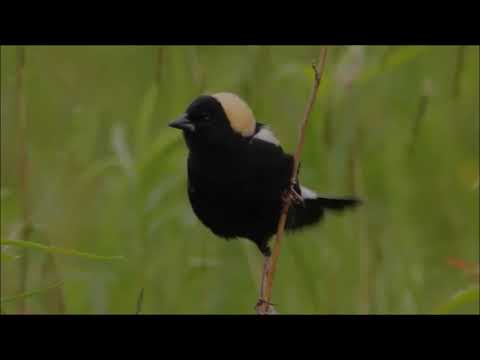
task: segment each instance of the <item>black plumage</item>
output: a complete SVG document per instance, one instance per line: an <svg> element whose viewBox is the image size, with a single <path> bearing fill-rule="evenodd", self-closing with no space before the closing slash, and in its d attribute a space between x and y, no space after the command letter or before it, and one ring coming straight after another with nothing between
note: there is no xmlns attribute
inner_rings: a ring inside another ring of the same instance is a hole
<svg viewBox="0 0 480 360"><path fill-rule="evenodd" d="M241 237L253 241L265 256L270 256L268 241L275 234L282 207L282 198L288 189L293 167L293 157L285 152L269 130L262 123L256 123L248 106L237 96L227 93L222 93L210 96L200 96L187 109L183 116L169 125L182 129L186 143L189 149L188 162L188 196L194 212L201 222L215 234L226 239ZM286 229L292 230L316 223L323 217L325 210L339 210L356 205L358 200L351 198L340 199L320 197L309 190L300 186L298 180L294 187L297 193L303 197L303 202L297 202L292 205L288 214Z"/></svg>

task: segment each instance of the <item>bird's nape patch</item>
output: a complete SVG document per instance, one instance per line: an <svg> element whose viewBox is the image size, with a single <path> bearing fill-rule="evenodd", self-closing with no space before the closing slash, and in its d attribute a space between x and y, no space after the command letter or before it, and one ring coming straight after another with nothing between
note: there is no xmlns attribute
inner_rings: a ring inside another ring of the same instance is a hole
<svg viewBox="0 0 480 360"><path fill-rule="evenodd" d="M234 94L226 92L223 92L212 95L221 105L228 119L233 130L245 137L252 136L255 131L255 124L256 122L252 111L248 105L241 98Z"/></svg>
<svg viewBox="0 0 480 360"><path fill-rule="evenodd" d="M277 139L273 133L268 127L262 126L258 133L254 135L254 139L259 139L273 144L279 146L281 142Z"/></svg>

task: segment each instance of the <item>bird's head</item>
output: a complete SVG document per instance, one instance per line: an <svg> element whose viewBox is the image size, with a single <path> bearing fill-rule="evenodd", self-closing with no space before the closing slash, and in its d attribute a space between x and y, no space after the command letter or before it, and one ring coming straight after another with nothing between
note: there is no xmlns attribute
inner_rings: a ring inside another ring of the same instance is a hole
<svg viewBox="0 0 480 360"><path fill-rule="evenodd" d="M231 93L224 92L211 95L202 95L196 99L189 105L184 114L168 125L171 127L182 130L188 145L201 144L219 145L230 143L236 139L246 138L252 136L255 132L256 122L252 111L248 105L239 97Z"/></svg>

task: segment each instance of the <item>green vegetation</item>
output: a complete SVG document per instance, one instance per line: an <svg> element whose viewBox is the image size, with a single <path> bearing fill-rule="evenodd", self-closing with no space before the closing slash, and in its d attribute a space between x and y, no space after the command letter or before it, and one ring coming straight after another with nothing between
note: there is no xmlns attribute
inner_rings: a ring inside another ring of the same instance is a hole
<svg viewBox="0 0 480 360"><path fill-rule="evenodd" d="M244 240L227 242L212 235L192 214L186 194L186 148L179 133L166 126L201 92L234 91L249 102L258 120L270 124L286 149L293 152L297 139L297 130L312 84L311 62L318 57L319 47L282 46L176 47L111 46L91 47L13 47L1 46L1 313L17 313L23 301L27 313L175 313L254 314L263 259L253 244ZM479 313L478 296L479 228L479 47L371 46L373 47L330 47L325 74L310 122L302 159L301 182L321 193L341 195L357 194L366 202L358 210L339 216L330 214L322 224L284 239L272 297L279 313L380 313ZM24 149L27 161L21 160Z"/></svg>

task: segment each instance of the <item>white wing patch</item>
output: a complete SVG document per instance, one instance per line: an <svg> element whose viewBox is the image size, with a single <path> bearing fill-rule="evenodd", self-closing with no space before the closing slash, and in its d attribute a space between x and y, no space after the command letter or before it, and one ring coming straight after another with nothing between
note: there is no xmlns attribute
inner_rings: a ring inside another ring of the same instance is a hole
<svg viewBox="0 0 480 360"><path fill-rule="evenodd" d="M301 186L301 193L303 198L306 199L314 199L318 198L318 194L311 190L303 186Z"/></svg>
<svg viewBox="0 0 480 360"><path fill-rule="evenodd" d="M280 141L276 138L271 130L266 127L262 127L258 133L256 134L255 134L254 138L258 139L274 144L278 146L280 145Z"/></svg>

